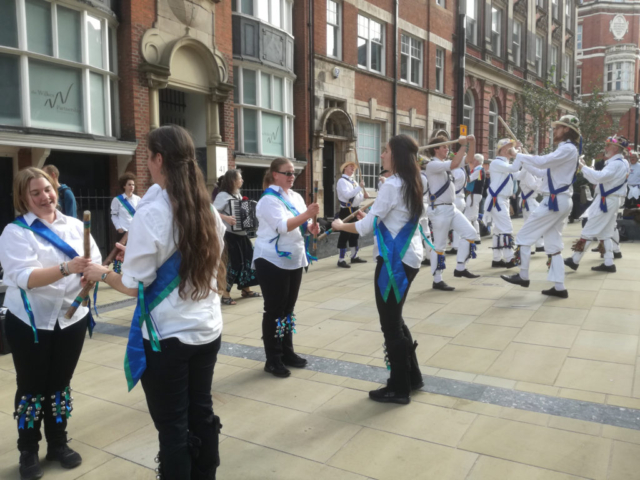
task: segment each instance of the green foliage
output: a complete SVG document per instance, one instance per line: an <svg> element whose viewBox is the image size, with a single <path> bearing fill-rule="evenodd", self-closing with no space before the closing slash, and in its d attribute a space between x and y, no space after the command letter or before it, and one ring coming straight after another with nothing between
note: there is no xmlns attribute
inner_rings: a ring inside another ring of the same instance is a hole
<svg viewBox="0 0 640 480"><path fill-rule="evenodd" d="M579 119L583 140L583 153L588 164L592 164L593 160L603 151L606 138L614 134L618 129L619 125L615 125L611 118L607 113L607 107L608 101L605 95L603 95L596 83L592 89L591 95L582 97L578 105L576 115Z"/></svg>

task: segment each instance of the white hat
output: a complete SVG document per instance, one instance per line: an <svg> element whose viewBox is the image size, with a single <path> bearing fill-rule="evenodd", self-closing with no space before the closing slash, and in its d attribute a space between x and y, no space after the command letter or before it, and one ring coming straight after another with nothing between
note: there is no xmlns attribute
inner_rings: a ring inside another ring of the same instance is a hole
<svg viewBox="0 0 640 480"><path fill-rule="evenodd" d="M500 150L506 146L510 145L515 146L516 142L515 140L509 138L506 138L499 140L496 147L496 152L500 152Z"/></svg>

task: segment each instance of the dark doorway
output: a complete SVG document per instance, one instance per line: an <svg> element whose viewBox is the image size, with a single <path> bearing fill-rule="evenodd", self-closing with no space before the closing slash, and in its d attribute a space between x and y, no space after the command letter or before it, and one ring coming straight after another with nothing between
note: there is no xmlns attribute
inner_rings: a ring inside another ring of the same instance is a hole
<svg viewBox="0 0 640 480"><path fill-rule="evenodd" d="M13 159L9 157L9 158L0 157L0 232L2 232L5 226L14 220L14 212L12 196L13 170Z"/></svg>
<svg viewBox="0 0 640 480"><path fill-rule="evenodd" d="M335 213L334 199L335 197L335 143L325 141L323 151L323 175L324 197L324 213L326 218L332 218Z"/></svg>

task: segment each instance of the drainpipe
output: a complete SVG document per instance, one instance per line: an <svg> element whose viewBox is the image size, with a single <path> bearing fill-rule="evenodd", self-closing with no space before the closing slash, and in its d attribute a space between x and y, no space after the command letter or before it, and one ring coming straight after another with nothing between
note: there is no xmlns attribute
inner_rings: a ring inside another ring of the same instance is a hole
<svg viewBox="0 0 640 480"><path fill-rule="evenodd" d="M315 115L315 63L314 40L314 0L309 0L309 21L308 25L309 37L309 86L308 84L309 95L309 152L307 165L310 173L310 182L307 186L307 198L313 191L314 180L313 159L314 125Z"/></svg>
<svg viewBox="0 0 640 480"><path fill-rule="evenodd" d="M430 59L431 44L430 39L430 34L432 22L431 15L431 1L427 1L427 31L426 54L425 59ZM427 115L426 138L430 138L430 132L433 132L433 123L429 126L429 114L428 116L429 108L430 94L427 94L427 103L426 107ZM426 70L426 79L424 85L427 90L430 91L430 78L431 68L428 67ZM425 65L429 63L426 60Z"/></svg>
<svg viewBox="0 0 640 480"><path fill-rule="evenodd" d="M399 21L399 0L394 1L395 6L394 23L394 66L393 70L394 74L393 99L393 126L392 131L394 137L397 133L397 113L398 107L397 103L398 87L398 63L399 59L398 54Z"/></svg>
<svg viewBox="0 0 640 480"><path fill-rule="evenodd" d="M459 0L458 4L457 33L458 31L457 46L457 55L458 59L457 68L457 84L456 95L457 99L456 110L456 119L458 126L462 124L464 103L465 66L466 48L466 0ZM458 137L460 134L459 127L458 129ZM452 127L452 134L454 130Z"/></svg>

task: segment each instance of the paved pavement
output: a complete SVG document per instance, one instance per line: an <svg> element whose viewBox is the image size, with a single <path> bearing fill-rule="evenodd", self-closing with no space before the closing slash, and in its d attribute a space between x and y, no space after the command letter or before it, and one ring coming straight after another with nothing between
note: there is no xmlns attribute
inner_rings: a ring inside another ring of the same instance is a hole
<svg viewBox="0 0 640 480"><path fill-rule="evenodd" d="M640 313L639 243L624 243L616 275L591 272L590 267L601 263L597 253L586 255L578 271L567 274L568 300L547 298L538 293L551 285L546 280L546 255L533 256L530 289L508 285L498 278L502 271L489 268L491 252L485 240L469 269L484 276L473 281L452 278L453 258L445 272L445 280L457 288L453 293L431 291L431 274L423 269L413 284L405 309L405 319L419 344L417 352L427 384L424 391L414 393L410 406L387 406L368 401L366 391L379 386L386 376L373 287L373 262L346 270L336 269L334 257L314 265L304 277L297 308L296 351L310 357L310 369L295 370L289 379L277 379L262 372L260 329L262 300L241 298L236 306L224 307L223 351L213 379L214 408L224 423L218 479L293 480L419 479L440 480L567 480L571 479L632 480L640 478L640 364L638 353ZM73 382L77 407L69 424L70 444L85 457L82 466L70 472L45 464L45 478L77 479L152 479L157 438L140 386L127 394L122 365L132 305L104 312L93 340L87 340ZM10 355L0 359L0 479L18 478L12 402L15 378ZM102 288L98 302L102 305L124 300L118 293ZM566 227L566 252L579 231L578 224ZM370 247L362 255L370 259Z"/></svg>

